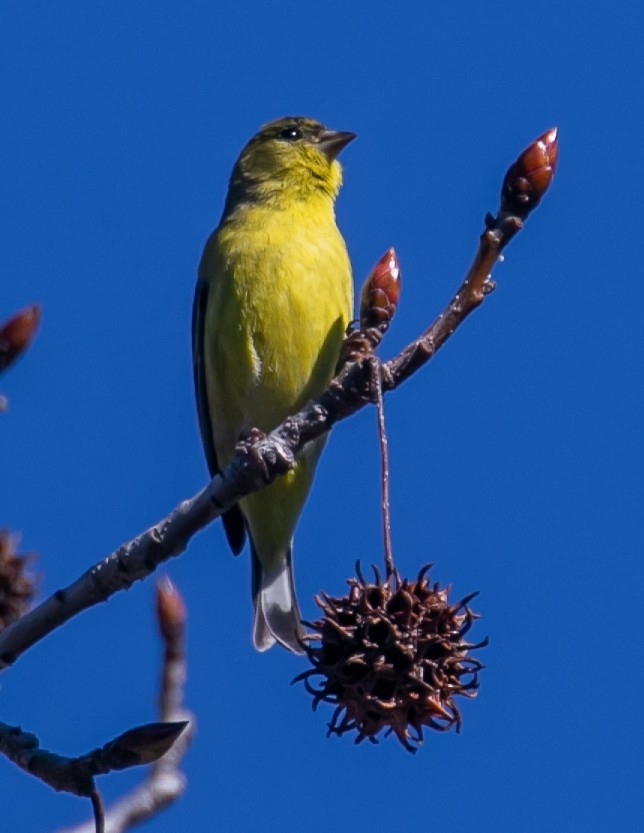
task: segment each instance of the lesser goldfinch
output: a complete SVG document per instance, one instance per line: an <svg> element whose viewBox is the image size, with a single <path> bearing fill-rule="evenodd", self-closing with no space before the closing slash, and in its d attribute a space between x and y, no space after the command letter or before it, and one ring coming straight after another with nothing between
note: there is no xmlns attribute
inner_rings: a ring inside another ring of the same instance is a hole
<svg viewBox="0 0 644 833"><path fill-rule="evenodd" d="M356 134L330 130L308 117L286 117L265 125L244 147L233 169L221 222L207 242L201 259L193 312L193 353L195 385L201 435L211 476L230 463L240 434L255 426L267 433L323 390L332 377L346 327L351 319L353 304L351 268L345 243L336 225L334 204L343 179L337 156ZM240 553L248 531L251 546L254 619L252 637L257 650L264 651L276 643L295 653L302 653L300 616L293 583L291 549L292 536L311 484L324 439L308 445L292 471L262 490L244 498L222 517L232 552Z"/></svg>

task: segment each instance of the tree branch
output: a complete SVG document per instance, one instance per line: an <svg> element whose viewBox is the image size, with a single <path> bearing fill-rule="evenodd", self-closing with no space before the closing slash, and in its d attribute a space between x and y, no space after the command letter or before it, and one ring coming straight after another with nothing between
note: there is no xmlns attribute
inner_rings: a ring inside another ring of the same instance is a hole
<svg viewBox="0 0 644 833"><path fill-rule="evenodd" d="M99 748L78 757L66 757L40 748L38 739L32 734L0 722L0 752L29 774L35 776L56 790L91 799L96 818L96 829L100 830L102 818L102 808L95 784L95 776L106 774L110 772L156 761L168 751L187 725L185 721L170 723L155 723L131 729Z"/></svg>
<svg viewBox="0 0 644 833"><path fill-rule="evenodd" d="M179 767L195 733L196 724L194 716L185 710L183 703L183 693L187 667L185 653L185 609L180 595L168 578L163 578L157 586L156 599L156 614L164 646L159 697L159 720L170 723L189 721L188 727L179 737L169 751L151 767L148 777L132 791L124 796L105 812L105 833L122 833L158 814L181 797L185 789L186 780ZM58 833L96 833L92 820Z"/></svg>
<svg viewBox="0 0 644 833"><path fill-rule="evenodd" d="M163 520L117 550L94 566L68 587L61 590L0 633L0 670L9 666L32 645L80 612L147 577L164 561L181 553L194 535L244 496L263 487L290 469L303 447L374 400L374 394L371 355L362 355L342 369L319 398L309 403L297 414L289 417L267 436L255 430L239 442L233 462L202 491L177 507ZM554 128L534 142L509 169L503 184L500 209L496 218L488 215L475 258L463 282L449 304L425 332L393 359L382 365L382 392L392 391L430 360L466 318L494 289L491 272L505 246L523 228L524 220L536 206L551 182L557 157L557 134Z"/></svg>

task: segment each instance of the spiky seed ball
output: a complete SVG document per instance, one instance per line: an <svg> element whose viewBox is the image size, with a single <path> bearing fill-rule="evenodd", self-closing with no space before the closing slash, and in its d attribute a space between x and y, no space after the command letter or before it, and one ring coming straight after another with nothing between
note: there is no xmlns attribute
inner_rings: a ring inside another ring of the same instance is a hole
<svg viewBox="0 0 644 833"><path fill-rule="evenodd" d="M21 556L15 554L16 539L5 530L0 530L0 631L20 617L28 607L36 592L36 583L35 578L27 572L30 556Z"/></svg>
<svg viewBox="0 0 644 833"><path fill-rule="evenodd" d="M478 687L478 673L484 666L467 653L487 644L487 640L475 645L463 639L477 616L467 606L476 593L451 606L448 601L449 588L429 583L427 576L429 565L423 568L415 581L402 580L396 575L382 581L376 569L374 582L366 582L357 564L357 578L349 579L349 594L335 599L321 593L315 600L323 614L321 619L307 625L314 631L306 637L306 652L313 667L293 680L302 681L313 698L313 708L323 701L336 706L327 735L342 735L354 729L357 744L366 738L373 742L381 731L393 732L406 750L413 752L422 744L424 727L440 731L461 728L461 717L455 698L459 696L475 698Z"/></svg>

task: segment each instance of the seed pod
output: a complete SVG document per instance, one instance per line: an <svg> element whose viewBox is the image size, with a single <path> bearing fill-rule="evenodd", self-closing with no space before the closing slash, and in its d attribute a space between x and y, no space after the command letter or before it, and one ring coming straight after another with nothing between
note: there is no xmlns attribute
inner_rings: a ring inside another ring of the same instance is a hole
<svg viewBox="0 0 644 833"><path fill-rule="evenodd" d="M424 728L445 731L453 727L460 730L461 716L455 697L476 697L479 671L484 667L469 652L487 644L487 639L477 645L464 640L477 615L467 606L476 593L451 606L448 600L449 589L428 582L426 566L414 581L392 578L382 581L376 571L375 581L367 582L358 568L356 578L349 580L349 594L338 598L320 594L315 600L322 612L322 618L308 626L314 631L307 636L306 652L312 667L293 681L302 681L313 698L313 708L323 701L336 707L327 732L338 736L354 730L357 744L367 738L374 742L381 731L393 732L403 746L413 753L422 742Z"/></svg>

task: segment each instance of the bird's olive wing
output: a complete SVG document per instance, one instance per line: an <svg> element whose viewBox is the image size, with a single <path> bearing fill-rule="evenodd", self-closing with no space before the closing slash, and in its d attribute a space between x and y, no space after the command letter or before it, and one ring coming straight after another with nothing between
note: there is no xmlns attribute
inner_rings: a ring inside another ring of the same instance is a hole
<svg viewBox="0 0 644 833"><path fill-rule="evenodd" d="M220 470L217 461L213 437L211 417L207 399L204 359L205 346L204 341L204 332L206 309L208 300L209 282L200 279L197 284L194 301L192 327L193 351L193 368L195 391L200 431L210 476L213 477ZM229 543L234 554L239 554L245 543L245 526L241 511L237 505L223 514L222 519Z"/></svg>

